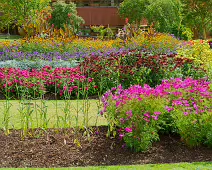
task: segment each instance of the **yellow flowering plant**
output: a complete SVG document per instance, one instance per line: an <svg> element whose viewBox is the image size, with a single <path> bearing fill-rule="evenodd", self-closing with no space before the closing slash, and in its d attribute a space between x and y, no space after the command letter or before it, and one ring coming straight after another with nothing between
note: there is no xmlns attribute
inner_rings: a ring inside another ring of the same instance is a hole
<svg viewBox="0 0 212 170"><path fill-rule="evenodd" d="M209 79L211 79L212 77L212 50L211 50L209 45L207 41L201 40L191 40L193 41L185 42L177 49L178 57L181 57L190 59L194 60L194 63L198 66L200 66L204 68L208 73Z"/></svg>

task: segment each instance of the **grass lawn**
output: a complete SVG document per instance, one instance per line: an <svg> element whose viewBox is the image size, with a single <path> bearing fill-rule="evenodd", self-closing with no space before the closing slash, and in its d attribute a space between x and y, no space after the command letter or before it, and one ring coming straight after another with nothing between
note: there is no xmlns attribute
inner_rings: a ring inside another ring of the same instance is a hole
<svg viewBox="0 0 212 170"><path fill-rule="evenodd" d="M20 36L18 35L10 35L8 38L8 36L4 34L2 36L0 33L0 42L5 41L12 41L17 40L23 37Z"/></svg>
<svg viewBox="0 0 212 170"><path fill-rule="evenodd" d="M35 128L39 126L40 122L41 111L46 110L47 115L47 119L49 120L48 128L52 128L56 127L57 121L59 116L60 118L59 125L62 129L64 123L62 119L65 115L65 111L64 110L66 106L67 106L68 115L71 121L71 126L75 126L77 113L78 113L79 121L79 123L81 126L85 118L89 118L88 123L90 126L94 126L97 120L98 125L105 125L107 124L106 120L102 117L98 115L99 109L98 110L98 105L99 101L97 100L90 100L86 103L81 100L72 100L68 101L62 100L46 100L45 103L46 107L44 109L44 105L38 100L30 101L30 105L26 104L21 104L21 102L17 100L11 100L8 105L9 107L9 128L18 129L22 128L21 127L21 117L20 110L22 107L26 115L31 112L31 123L32 121L31 127ZM4 117L3 116L6 110L5 105L6 107L6 101L4 100L0 100L0 112L1 110L0 119L0 128L4 127L3 126L2 122ZM43 109L39 108L43 106ZM28 108L28 113L27 111Z"/></svg>
<svg viewBox="0 0 212 170"><path fill-rule="evenodd" d="M61 168L25 168L28 170L73 170L77 169L90 170L102 170L106 169L113 170L212 170L212 162L198 162L194 163L186 163L168 164L155 164L137 165L119 166L110 166L84 167L79 167ZM19 170L23 170L23 168L2 168L2 170L13 170L11 169Z"/></svg>

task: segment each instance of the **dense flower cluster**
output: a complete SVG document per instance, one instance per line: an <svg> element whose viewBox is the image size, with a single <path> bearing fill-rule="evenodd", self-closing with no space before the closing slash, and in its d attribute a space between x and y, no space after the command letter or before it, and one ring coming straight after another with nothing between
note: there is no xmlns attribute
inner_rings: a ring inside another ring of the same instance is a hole
<svg viewBox="0 0 212 170"><path fill-rule="evenodd" d="M212 114L212 92L211 83L204 80L195 80L191 78L186 78L184 81L181 77L176 79L164 80L161 84L154 88L152 88L148 85L140 86L136 85L124 90L121 86L112 89L103 95L102 100L104 106L101 114L106 116L111 125L114 126L120 127L119 131L120 138L124 139L128 146L138 150L145 150L149 148L151 141L157 137L156 134L160 128L158 126L162 124L164 118L169 114L170 118L178 129L178 131L187 144L194 146L202 142L210 131L212 122L211 118ZM194 135L194 127L198 126L205 130L210 125L209 129L202 133L201 139ZM191 122L197 122L189 129L185 130ZM143 146L142 142L146 141L146 145ZM194 142L197 137L199 141Z"/></svg>
<svg viewBox="0 0 212 170"><path fill-rule="evenodd" d="M74 90L79 89L77 88L81 85L78 85L84 83L87 87L92 82L92 78L89 79L84 76L81 72L79 68L60 68L52 69L51 67L47 66L41 70L37 70L33 69L32 71L27 70L23 70L11 68L0 68L0 84L1 88L4 92L5 93L12 93L9 95L23 95L24 91L32 95L32 97L41 95L42 94L49 92L55 92L55 91L61 96L62 96L67 92L71 94Z"/></svg>

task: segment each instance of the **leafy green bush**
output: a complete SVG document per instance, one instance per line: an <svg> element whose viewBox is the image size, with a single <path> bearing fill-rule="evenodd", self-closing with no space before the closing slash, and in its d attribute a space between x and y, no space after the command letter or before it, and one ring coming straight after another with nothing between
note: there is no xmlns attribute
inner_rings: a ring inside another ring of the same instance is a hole
<svg viewBox="0 0 212 170"><path fill-rule="evenodd" d="M53 24L55 28L60 29L61 27L63 30L66 23L70 29L75 33L78 31L80 24L84 23L84 22L83 18L79 17L77 14L76 5L74 3L70 2L70 4L60 3L56 3L54 7L54 9L52 13L52 17L50 21L50 24Z"/></svg>
<svg viewBox="0 0 212 170"><path fill-rule="evenodd" d="M102 100L104 104L104 111L107 111L104 115L107 119L110 127L110 131L116 130L117 127L120 139L123 139L127 146L136 151L147 151L151 146L153 142L159 140L158 132L160 128L159 125L163 124L163 120L161 118L161 114L165 112L164 104L165 106L165 100L158 96L152 93L154 91L147 85L143 88L140 86L133 86L126 90L122 89L122 87L114 88L103 96Z"/></svg>
<svg viewBox="0 0 212 170"><path fill-rule="evenodd" d="M134 85L127 89L123 89L121 85L117 88L113 88L104 94L102 98L103 105L103 109L100 113L105 116L108 122L110 131L114 132L118 131L119 137L124 140L127 146L137 151L147 151L151 146L152 142L159 139L158 133L161 129L165 132L174 132L179 134L183 142L184 142L189 146L194 147L203 144L210 146L212 146L212 136L211 132L212 126L212 89L210 89L211 83L204 80L205 79L196 80L189 78L184 80L181 78L175 78L177 79L165 80L154 89L147 85L142 86Z"/></svg>
<svg viewBox="0 0 212 170"><path fill-rule="evenodd" d="M207 72L209 80L212 80L212 51L210 48L210 44L209 46L208 41L198 40L194 40L196 41L192 41L186 42L181 46L177 49L178 57L183 58L190 59L194 61L194 65L198 66L196 67L204 68Z"/></svg>

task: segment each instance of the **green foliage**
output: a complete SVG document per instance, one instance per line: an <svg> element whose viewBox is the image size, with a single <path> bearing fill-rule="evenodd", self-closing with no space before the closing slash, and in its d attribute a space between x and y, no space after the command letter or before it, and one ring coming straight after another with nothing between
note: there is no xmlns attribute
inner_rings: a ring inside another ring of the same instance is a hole
<svg viewBox="0 0 212 170"><path fill-rule="evenodd" d="M53 24L55 28L59 29L61 28L65 30L65 25L67 25L75 34L78 31L80 24L84 23L84 20L80 17L77 14L76 5L73 3L68 4L62 3L57 3L54 5L54 9L52 13L52 17L50 21L50 24Z"/></svg>
<svg viewBox="0 0 212 170"><path fill-rule="evenodd" d="M114 34L112 30L109 26L106 28L103 27L105 26L91 26L91 30L92 30L96 33L97 33L99 38L103 40L105 38L111 39L112 38Z"/></svg>
<svg viewBox="0 0 212 170"><path fill-rule="evenodd" d="M194 63L196 66L204 68L207 72L208 77L211 81L212 77L212 52L209 45L207 41L199 40L194 40L196 41L191 41L183 44L180 48L177 49L178 56L181 57L190 59L194 60Z"/></svg>
<svg viewBox="0 0 212 170"><path fill-rule="evenodd" d="M109 98L109 106L107 107L107 111L104 115L107 119L110 124L110 130L118 129L120 139L123 139L127 146L128 147L138 152L141 151L147 151L151 147L153 142L159 140L158 130L160 129L159 124L164 124L160 114L165 111L164 106L165 100L159 97L151 96L153 95L145 96L139 96L141 100L137 99L130 100L123 102L126 104L121 104L121 107L117 106L117 102L115 103L112 98L118 97L119 89L114 93L114 97L111 96L111 101Z"/></svg>
<svg viewBox="0 0 212 170"><path fill-rule="evenodd" d="M153 24L158 31L165 32L171 32L173 25L176 25L179 30L182 19L182 13L181 15L182 9L182 4L177 0L129 0L125 0L120 6L119 12L122 17L129 18L129 22L131 23L136 22L134 23L139 24L142 20L144 18L148 19L149 24Z"/></svg>
<svg viewBox="0 0 212 170"><path fill-rule="evenodd" d="M185 16L183 22L186 25L190 28L197 31L201 33L201 37L205 39L206 39L206 32L210 31L211 30L212 20L212 11L211 13L212 7L212 0L182 0L182 1L184 4L184 10L183 12Z"/></svg>
<svg viewBox="0 0 212 170"><path fill-rule="evenodd" d="M148 2L148 0L125 0L120 4L119 13L120 15L125 18L128 18L130 23L134 23L139 24L140 20L141 22L144 17L145 17L145 13L146 5Z"/></svg>
<svg viewBox="0 0 212 170"><path fill-rule="evenodd" d="M10 24L14 23L19 26L24 24L26 21L26 19L30 17L36 19L36 14L49 5L49 3L51 0L16 0L1 0L0 5L0 11L3 12L4 15L0 17L1 21L1 23L0 27L3 28L7 27Z"/></svg>
<svg viewBox="0 0 212 170"><path fill-rule="evenodd" d="M149 5L145 7L145 16L148 20L149 24L152 23L153 23L156 29L161 32L171 32L173 25L176 25L179 30L182 18L182 13L181 15L182 9L182 5L179 0L149 0Z"/></svg>

